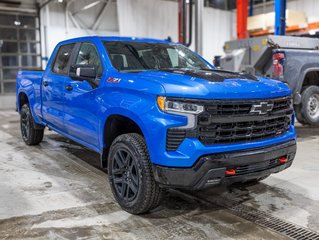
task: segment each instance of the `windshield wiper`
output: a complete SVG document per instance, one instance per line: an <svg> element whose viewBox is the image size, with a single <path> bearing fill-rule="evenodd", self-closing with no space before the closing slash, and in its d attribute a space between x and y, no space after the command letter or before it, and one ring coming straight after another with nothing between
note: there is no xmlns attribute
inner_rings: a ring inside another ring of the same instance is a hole
<svg viewBox="0 0 319 240"><path fill-rule="evenodd" d="M148 71L144 69L131 69L129 70L121 70L121 72L132 73L136 73Z"/></svg>
<svg viewBox="0 0 319 240"><path fill-rule="evenodd" d="M212 71L218 71L219 69L205 68L199 68L199 70Z"/></svg>

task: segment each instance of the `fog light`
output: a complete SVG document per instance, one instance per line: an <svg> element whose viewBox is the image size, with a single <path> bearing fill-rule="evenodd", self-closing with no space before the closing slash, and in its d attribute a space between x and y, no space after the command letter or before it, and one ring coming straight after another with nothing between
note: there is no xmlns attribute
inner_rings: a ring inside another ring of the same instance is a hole
<svg viewBox="0 0 319 240"><path fill-rule="evenodd" d="M234 169L227 169L225 173L227 175L235 175L236 174L236 170Z"/></svg>
<svg viewBox="0 0 319 240"><path fill-rule="evenodd" d="M284 164L282 163L287 163L288 162L288 158L286 157L281 157L278 159L279 163Z"/></svg>

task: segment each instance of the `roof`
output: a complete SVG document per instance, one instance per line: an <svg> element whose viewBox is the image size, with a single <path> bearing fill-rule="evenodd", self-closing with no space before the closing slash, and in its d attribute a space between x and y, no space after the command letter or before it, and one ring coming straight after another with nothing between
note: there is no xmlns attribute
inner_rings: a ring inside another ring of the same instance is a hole
<svg viewBox="0 0 319 240"><path fill-rule="evenodd" d="M107 36L103 36L102 35L101 40L108 41L132 41L147 42L151 42L164 43L168 43L171 41L165 40L156 39L148 38L131 37L125 37Z"/></svg>
<svg viewBox="0 0 319 240"><path fill-rule="evenodd" d="M60 44L67 44L69 43L83 41L95 39L99 39L103 41L132 41L156 43L169 43L171 42L167 40L163 40L148 38L130 37L109 36L108 36L87 36L83 37L75 38L70 39L60 42Z"/></svg>

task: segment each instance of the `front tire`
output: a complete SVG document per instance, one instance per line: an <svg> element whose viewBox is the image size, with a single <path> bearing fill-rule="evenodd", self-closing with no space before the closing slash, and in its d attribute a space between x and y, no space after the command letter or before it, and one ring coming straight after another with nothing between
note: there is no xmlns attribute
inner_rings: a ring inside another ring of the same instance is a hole
<svg viewBox="0 0 319 240"><path fill-rule="evenodd" d="M144 138L141 135L134 133L120 135L116 138L111 145L108 157L108 166L109 180L112 191L115 198L121 207L126 211L133 214L141 214L149 211L157 207L163 198L164 192L154 180L150 158Z"/></svg>
<svg viewBox="0 0 319 240"><path fill-rule="evenodd" d="M32 116L29 105L28 104L24 104L21 108L20 115L20 122L21 134L24 141L27 145L36 145L40 143L42 141L44 133L44 128L38 127L36 127L36 125Z"/></svg>
<svg viewBox="0 0 319 240"><path fill-rule="evenodd" d="M305 125L307 124L315 126L315 125L319 125L319 87L317 86L307 86L303 91L301 95L301 104L298 105L296 109L296 116L298 120L300 123Z"/></svg>

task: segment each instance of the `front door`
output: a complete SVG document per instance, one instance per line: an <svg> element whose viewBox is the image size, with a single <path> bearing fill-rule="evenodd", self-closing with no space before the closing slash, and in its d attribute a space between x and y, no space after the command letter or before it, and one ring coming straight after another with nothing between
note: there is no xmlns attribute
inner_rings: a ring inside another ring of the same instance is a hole
<svg viewBox="0 0 319 240"><path fill-rule="evenodd" d="M75 75L76 67L84 67L93 66L96 71L96 77L92 79L86 79L84 78L80 79L70 77L66 85L68 89L65 90L65 119L64 123L68 134L82 141L95 148L99 148L99 139L98 134L99 126L99 122L96 115L98 108L96 99L98 88L100 78L102 74L102 67L100 57L93 43L83 42L78 49L79 49L72 63L73 65L70 70L70 76Z"/></svg>

